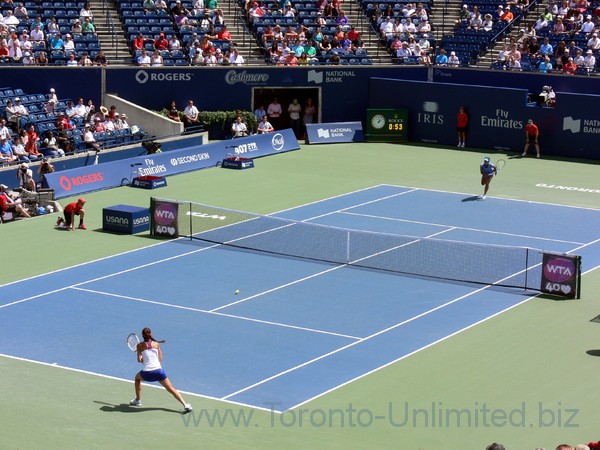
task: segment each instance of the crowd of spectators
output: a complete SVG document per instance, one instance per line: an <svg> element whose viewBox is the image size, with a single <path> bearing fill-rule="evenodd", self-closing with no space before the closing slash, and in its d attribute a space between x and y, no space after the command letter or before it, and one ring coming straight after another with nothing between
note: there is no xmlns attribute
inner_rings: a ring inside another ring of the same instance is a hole
<svg viewBox="0 0 600 450"><path fill-rule="evenodd" d="M40 16L37 11L28 11L22 3L14 3L14 9L4 9L4 14L0 13L0 61L16 64L44 66L51 64L65 64L71 66L88 66L97 65L104 66L108 65L108 61L103 51L101 51L95 33L95 27L93 23L93 14L89 3L85 3L76 16L58 18L45 14Z"/></svg>
<svg viewBox="0 0 600 450"><path fill-rule="evenodd" d="M591 7L587 0L558 2L546 8L535 22L530 22L518 30L518 35L509 37L509 42L499 51L495 67L508 70L519 71L524 70L545 73L560 73L569 75L578 74L592 74L596 69L596 62L600 48L600 39L597 32L600 27L600 15L598 10Z"/></svg>
<svg viewBox="0 0 600 450"><path fill-rule="evenodd" d="M574 446L567 444L560 444L553 450L591 450L600 448L600 441L596 442L591 442L587 444L578 444ZM492 443L486 447L486 450L506 450L505 446L501 444L497 443ZM546 450L546 449L539 447L534 450Z"/></svg>
<svg viewBox="0 0 600 450"><path fill-rule="evenodd" d="M71 100L60 101L53 87L48 94L42 95L43 101L36 100L30 103L30 107L44 112L40 114L31 113L20 97L9 98L3 111L0 111L0 164L28 163L50 157L59 157L81 150L90 149L101 150L103 141L107 141L117 130L131 130L126 114L120 114L114 105L108 109L103 106L97 109L91 100L84 102L84 98L78 98L75 102Z"/></svg>

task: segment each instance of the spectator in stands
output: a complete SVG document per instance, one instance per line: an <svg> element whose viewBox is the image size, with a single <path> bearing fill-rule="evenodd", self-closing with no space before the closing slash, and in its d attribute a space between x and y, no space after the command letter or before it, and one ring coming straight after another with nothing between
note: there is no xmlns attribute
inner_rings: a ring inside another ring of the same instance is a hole
<svg viewBox="0 0 600 450"><path fill-rule="evenodd" d="M342 10L340 10L339 14L336 19L337 24L342 26L343 27L349 25L349 20L344 11Z"/></svg>
<svg viewBox="0 0 600 450"><path fill-rule="evenodd" d="M20 21L18 17L14 16L12 10L8 9L10 10L6 10L5 14L6 14L3 19L4 24L9 27L14 26L14 27L18 26Z"/></svg>
<svg viewBox="0 0 600 450"><path fill-rule="evenodd" d="M142 7L145 12L152 11L154 11L155 7L155 3L154 0L144 0L142 4Z"/></svg>
<svg viewBox="0 0 600 450"><path fill-rule="evenodd" d="M36 192L36 184L33 178L33 171L29 168L29 164L25 163L21 163L17 170L16 177L20 183L20 187L29 191Z"/></svg>
<svg viewBox="0 0 600 450"><path fill-rule="evenodd" d="M22 62L23 65L35 65L35 60L34 58L29 51L25 51L23 55Z"/></svg>
<svg viewBox="0 0 600 450"><path fill-rule="evenodd" d="M87 149L98 151L101 151L102 147L101 146L96 140L90 124L85 124L84 128L83 139L87 146Z"/></svg>
<svg viewBox="0 0 600 450"><path fill-rule="evenodd" d="M428 20L420 20L417 27L417 32L420 33L427 33L431 32L431 26Z"/></svg>
<svg viewBox="0 0 600 450"><path fill-rule="evenodd" d="M168 6L165 0L155 0L154 5L155 10L160 11L166 11L168 10Z"/></svg>
<svg viewBox="0 0 600 450"><path fill-rule="evenodd" d="M8 58L9 56L9 49L8 49L6 41L4 39L0 39L0 59Z"/></svg>
<svg viewBox="0 0 600 450"><path fill-rule="evenodd" d="M182 49L182 46L176 34L173 34L170 40L168 40L168 50L171 52L177 51Z"/></svg>
<svg viewBox="0 0 600 450"><path fill-rule="evenodd" d="M30 114L28 108L23 105L20 98L18 97L16 98L15 99L15 105L14 109L18 120L18 125L22 127L26 122L27 121ZM8 101L7 103L7 110L8 108Z"/></svg>
<svg viewBox="0 0 600 450"><path fill-rule="evenodd" d="M406 57L412 56L412 52L409 48L408 46L408 42L405 41L400 43L400 48L397 50L395 55L398 63L403 64L405 60Z"/></svg>
<svg viewBox="0 0 600 450"><path fill-rule="evenodd" d="M94 120L94 126L92 130L92 132L98 133L102 133L106 131L107 131L105 124L106 118L104 119L99 118L101 117L95 117Z"/></svg>
<svg viewBox="0 0 600 450"><path fill-rule="evenodd" d="M389 37L392 37L394 34L394 24L389 16L387 16L382 22L379 26L379 28L381 39L385 40Z"/></svg>
<svg viewBox="0 0 600 450"><path fill-rule="evenodd" d="M411 18L407 18L406 20L405 27L405 32L410 33L416 33L417 31L417 29L414 23Z"/></svg>
<svg viewBox="0 0 600 450"><path fill-rule="evenodd" d="M170 11L171 15L176 16L181 16L181 15L185 16L189 16L191 15L189 11L182 5L181 0L176 0L175 4L171 9Z"/></svg>
<svg viewBox="0 0 600 450"><path fill-rule="evenodd" d="M31 51L33 46L32 42L29 37L27 30L23 30L23 31L19 40L19 45L21 48L22 52L29 51Z"/></svg>
<svg viewBox="0 0 600 450"><path fill-rule="evenodd" d="M75 50L75 44L70 34L66 34L65 37L64 41L63 48L66 52L71 52Z"/></svg>
<svg viewBox="0 0 600 450"><path fill-rule="evenodd" d="M82 28L82 34L86 35L87 34L91 34L95 33L95 27L90 17L85 17L81 26Z"/></svg>
<svg viewBox="0 0 600 450"><path fill-rule="evenodd" d="M504 12L500 17L501 20L508 24L509 23L511 23L514 19L514 15L511 10L510 5L507 5L505 9L504 7Z"/></svg>
<svg viewBox="0 0 600 450"><path fill-rule="evenodd" d="M528 54L533 58L538 58L540 55L540 46L538 42L537 36L533 36L528 46Z"/></svg>
<svg viewBox="0 0 600 450"><path fill-rule="evenodd" d="M538 20L535 22L534 29L537 31L543 30L547 28L548 26L548 21L545 17L544 14L541 14Z"/></svg>
<svg viewBox="0 0 600 450"><path fill-rule="evenodd" d="M507 56L508 68L511 70L520 70L521 66L520 62L522 57L518 47L517 43L513 43L511 48Z"/></svg>
<svg viewBox="0 0 600 450"><path fill-rule="evenodd" d="M39 152L39 143L40 138L35 130L35 126L32 124L30 124L27 129L27 141L25 145L25 149L28 153L30 155L28 156L30 160L35 160L40 159L44 156Z"/></svg>
<svg viewBox="0 0 600 450"><path fill-rule="evenodd" d="M557 17L555 22L550 32L552 34L557 35L561 35L567 32L561 17Z"/></svg>
<svg viewBox="0 0 600 450"><path fill-rule="evenodd" d="M483 26L483 20L481 15L479 11L477 11L470 19L468 28L466 29L477 31Z"/></svg>
<svg viewBox="0 0 600 450"><path fill-rule="evenodd" d="M555 54L556 63L557 65L557 69L558 69L562 70L570 57L571 57L569 49L566 48L563 41L561 41L557 47Z"/></svg>
<svg viewBox="0 0 600 450"><path fill-rule="evenodd" d="M138 66L149 67L151 64L151 60L147 53L147 49L142 49L141 52L140 56L138 56L137 60Z"/></svg>
<svg viewBox="0 0 600 450"><path fill-rule="evenodd" d="M21 203L16 202L11 198L7 192L8 186L0 183L0 211L3 216L5 212L9 212L15 215L17 214L29 219L31 217L28 213L23 207Z"/></svg>
<svg viewBox="0 0 600 450"><path fill-rule="evenodd" d="M19 162L23 162L28 163L30 162L27 151L25 149L20 137L16 135L13 140L12 146L12 150L13 154Z"/></svg>
<svg viewBox="0 0 600 450"><path fill-rule="evenodd" d="M468 9L468 5L464 4L459 12L459 14L458 18L455 22L455 26L459 26L468 23L470 17L470 13Z"/></svg>
<svg viewBox="0 0 600 450"><path fill-rule="evenodd" d="M0 136L0 164L9 164L13 162L18 158L13 154L12 147L11 143L9 139L3 135L4 136Z"/></svg>
<svg viewBox="0 0 600 450"><path fill-rule="evenodd" d="M52 38L57 34L59 33L60 28L54 17L53 18L52 16L47 24L47 38Z"/></svg>
<svg viewBox="0 0 600 450"><path fill-rule="evenodd" d="M577 65L574 63L574 59L571 57L569 57L563 68L563 73L566 74L570 75L574 75L577 69Z"/></svg>
<svg viewBox="0 0 600 450"><path fill-rule="evenodd" d="M93 12L92 14L91 6L89 2L85 2L79 13L80 20L85 23L85 19L88 18L90 19L90 23L93 19Z"/></svg>
<svg viewBox="0 0 600 450"><path fill-rule="evenodd" d="M585 59L581 51L581 50L578 49L575 53L575 55L573 59L573 61L577 66L578 67L583 67L585 62Z"/></svg>
<svg viewBox="0 0 600 450"><path fill-rule="evenodd" d="M2 118L0 120L0 138L3 137L7 139L9 141L11 137L11 133L10 129L5 125L7 124L6 119Z"/></svg>
<svg viewBox="0 0 600 450"><path fill-rule="evenodd" d="M583 62L583 66L588 74L592 73L594 71L596 63L596 60L592 50L587 50L586 55Z"/></svg>
<svg viewBox="0 0 600 450"><path fill-rule="evenodd" d="M200 120L198 108L194 104L193 100L189 99L186 107L184 110L184 114L183 121L186 126L191 126L198 125Z"/></svg>
<svg viewBox="0 0 600 450"><path fill-rule="evenodd" d="M6 103L5 114L6 119L9 126L11 128L15 131L19 129L19 117L16 105L13 104L12 100L8 99Z"/></svg>
<svg viewBox="0 0 600 450"><path fill-rule="evenodd" d="M142 33L140 32L139 32L132 42L132 47L133 51L137 51L137 50L141 51L144 48L145 40Z"/></svg>
<svg viewBox="0 0 600 450"><path fill-rule="evenodd" d="M40 51L38 56L36 59L36 65L41 66L46 66L50 63L49 62L47 55L45 51Z"/></svg>
<svg viewBox="0 0 600 450"><path fill-rule="evenodd" d="M199 17L204 16L205 6L204 0L195 0L193 4L193 8L192 13L195 17Z"/></svg>
<svg viewBox="0 0 600 450"><path fill-rule="evenodd" d="M73 146L72 139L69 135L66 130L63 122L59 122L58 127L56 134L56 138L59 148L62 149L65 153L69 153L73 151Z"/></svg>
<svg viewBox="0 0 600 450"><path fill-rule="evenodd" d="M548 37L544 37L544 42L540 47L540 54L543 56L549 55L549 56L553 54L553 49L552 45L551 45Z"/></svg>
<svg viewBox="0 0 600 450"><path fill-rule="evenodd" d="M168 49L169 41L166 39L165 34L161 32L159 35L158 39L155 40L154 44L154 48L160 51Z"/></svg>
<svg viewBox="0 0 600 450"><path fill-rule="evenodd" d="M164 60L162 56L161 55L159 50L155 49L152 56L150 58L150 66L155 67L159 67L164 65Z"/></svg>
<svg viewBox="0 0 600 450"><path fill-rule="evenodd" d="M450 56L448 59L448 66L451 67L458 67L460 63L460 61L455 52L453 51L451 51Z"/></svg>
<svg viewBox="0 0 600 450"><path fill-rule="evenodd" d="M41 25L37 23L31 32L30 37L33 42L43 42L45 41L45 37L43 29L39 26Z"/></svg>
<svg viewBox="0 0 600 450"><path fill-rule="evenodd" d="M230 64L240 66L245 64L245 61L241 54L240 56L238 49L234 47L231 51L230 56Z"/></svg>
<svg viewBox="0 0 600 450"><path fill-rule="evenodd" d="M74 113L73 117L80 119L82 119L86 117L88 110L88 109L84 103L84 99L80 96L77 100L77 104L73 106Z"/></svg>
<svg viewBox="0 0 600 450"><path fill-rule="evenodd" d="M64 40L63 42L62 36L60 32L58 32L52 37L49 43L51 49L54 50L62 50L64 46Z"/></svg>
<svg viewBox="0 0 600 450"><path fill-rule="evenodd" d="M238 115L235 119L232 125L231 130L232 134L232 138L236 138L248 136L249 133L246 124L242 121L242 117Z"/></svg>
<svg viewBox="0 0 600 450"><path fill-rule="evenodd" d="M228 28L227 25L223 25L221 29L218 33L218 39L224 41L231 42L231 33Z"/></svg>
<svg viewBox="0 0 600 450"><path fill-rule="evenodd" d="M288 53L287 57L285 59L285 65L294 67L298 65L298 59L294 50L290 50Z"/></svg>
<svg viewBox="0 0 600 450"><path fill-rule="evenodd" d="M21 61L23 55L17 39L12 39L12 44L9 44L9 57L12 61L13 62L17 63Z"/></svg>
<svg viewBox="0 0 600 450"><path fill-rule="evenodd" d="M181 120L179 112L176 105L176 101L172 100L167 108L168 114L169 119L170 119L177 122L181 122Z"/></svg>
<svg viewBox="0 0 600 450"><path fill-rule="evenodd" d="M101 66L108 66L109 64L108 60L105 54L104 50L99 50L97 55L96 56L93 61L94 65Z"/></svg>
<svg viewBox="0 0 600 450"><path fill-rule="evenodd" d="M45 137L43 141L41 146L42 152L46 157L51 157L64 156L65 152L60 148L59 148L57 140L54 136L53 131L47 130L45 134Z"/></svg>
<svg viewBox="0 0 600 450"><path fill-rule="evenodd" d="M216 10L218 7L218 0L206 0L206 8L212 11Z"/></svg>
<svg viewBox="0 0 600 450"><path fill-rule="evenodd" d="M493 30L494 22L491 14L487 13L484 17L484 19L481 27L483 31L488 32L492 31Z"/></svg>
<svg viewBox="0 0 600 450"><path fill-rule="evenodd" d="M538 69L539 73L549 73L553 70L553 66L548 55L546 55L539 64Z"/></svg>
<svg viewBox="0 0 600 450"><path fill-rule="evenodd" d="M598 38L598 34L599 33L595 32L591 35L593 36L588 40L587 44L587 48L593 50L599 50L600 48L600 39Z"/></svg>
<svg viewBox="0 0 600 450"><path fill-rule="evenodd" d="M442 48L439 54L437 55L435 59L436 65L441 66L447 66L448 64L448 58L446 55L446 50Z"/></svg>
<svg viewBox="0 0 600 450"><path fill-rule="evenodd" d="M585 33L587 37L588 36L594 31L595 27L595 25L592 20L592 16L588 14L585 21L582 25L581 28L581 32Z"/></svg>

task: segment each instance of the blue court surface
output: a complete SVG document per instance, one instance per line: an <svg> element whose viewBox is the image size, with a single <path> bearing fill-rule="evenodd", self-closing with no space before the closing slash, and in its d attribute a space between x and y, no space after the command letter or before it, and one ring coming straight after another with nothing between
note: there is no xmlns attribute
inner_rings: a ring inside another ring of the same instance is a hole
<svg viewBox="0 0 600 450"><path fill-rule="evenodd" d="M130 381L140 367L125 342L126 335L150 325L158 339L166 339L164 368L175 385L185 392L265 409L288 410L431 345L524 302L535 292L405 276L386 272L267 254L182 239L177 239L0 287L0 340L7 355ZM491 198L482 201L464 194L382 185L280 212L276 216L340 227L413 236L490 244L490 260L494 257L493 245L523 246L582 255L584 272L600 266L600 210ZM452 265L452 255L439 255Z"/></svg>

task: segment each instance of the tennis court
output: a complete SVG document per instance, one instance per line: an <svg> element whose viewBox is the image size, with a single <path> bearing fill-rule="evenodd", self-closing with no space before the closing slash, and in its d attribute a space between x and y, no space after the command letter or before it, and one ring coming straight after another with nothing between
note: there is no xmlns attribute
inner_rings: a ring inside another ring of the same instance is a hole
<svg viewBox="0 0 600 450"><path fill-rule="evenodd" d="M594 187L594 165L546 160L509 161L507 170L495 180L487 200L480 201L478 166L482 154L394 145L307 146L301 151L258 160L255 169L241 173L216 169L171 178L161 197L195 201L261 213L329 226L455 242L480 242L491 259L498 246L522 246L583 255L583 299L564 301L537 295L535 291L446 280L275 254L185 239L159 243L145 235L119 236L100 232L101 207L116 203L149 205L149 192L125 188L88 195L88 232L52 233L53 216L2 227L24 233L5 244L5 254L14 256L12 270L1 275L7 282L0 287L0 369L7 380L0 415L6 427L6 448L155 448L174 445L184 448L458 448L477 450L496 440L513 449L595 439L596 406L589 393L598 387L595 378L584 375L595 370L598 325L589 321L600 313L594 301L600 260L597 199L590 192L535 188L539 183ZM577 429L532 419L530 427L435 426L422 420L400 427L378 417L400 412L405 404L423 411L434 403L444 408L472 408L483 403L507 411L525 406L529 420L542 400L544 408L578 409ZM132 377L139 367L125 343L126 335L150 325L164 344L166 370L174 384L195 407L196 416L177 415L178 404L163 390L144 388L142 409L127 406L133 395ZM349 410L353 407L372 413L373 422L356 428L335 418L334 426L298 423L299 411ZM231 412L246 414L247 423L201 421L198 412ZM55 252L51 258L19 256L25 238L31 255L51 238ZM456 256L455 246L430 258L431 267L452 267ZM436 168L423 169L424 159L458 167L453 177L436 178ZM469 276L487 272L474 266ZM325 161L337 166L335 177ZM191 417L187 426L180 417Z"/></svg>
<svg viewBox="0 0 600 450"><path fill-rule="evenodd" d="M404 245L415 245L422 237L483 243L478 249L436 241L427 261L418 261L432 277L411 277L380 271L239 249L184 239L169 242L1 287L3 321L8 324L0 330L4 354L126 380L130 379L134 367L123 337L149 324L168 340L169 376L186 392L255 407L282 411L297 407L329 391L405 357L528 300L534 291L438 280L436 271L455 264L466 281L489 268L458 263L461 251L470 252L466 258L475 260L482 250L492 262L504 245L522 246L582 254L586 271L600 265L600 211L499 199L477 200L469 195L394 186L377 186L291 209L276 215L322 225L412 236ZM273 247L294 245L294 241L324 247L327 253L336 252L327 228L316 228L307 241L304 229L286 231L285 236L269 235ZM103 342L104 351L90 360L88 339L80 339L94 329L93 337ZM27 339L32 329L45 336L45 346L34 345ZM519 273L521 266L504 268L499 279ZM376 241L366 241L367 254L378 250ZM234 234L250 233L241 222ZM571 223L573 216L578 218L576 226Z"/></svg>

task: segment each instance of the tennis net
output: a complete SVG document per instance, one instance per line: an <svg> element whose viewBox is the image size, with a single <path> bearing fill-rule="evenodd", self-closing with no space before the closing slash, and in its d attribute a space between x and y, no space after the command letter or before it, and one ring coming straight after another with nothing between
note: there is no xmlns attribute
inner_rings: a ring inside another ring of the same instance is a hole
<svg viewBox="0 0 600 450"><path fill-rule="evenodd" d="M545 251L533 248L504 246L381 233L342 228L221 208L197 203L152 198L154 206L156 201L177 206L177 235L210 243L286 256L397 273L451 281L512 287L539 291L542 279L542 264Z"/></svg>

